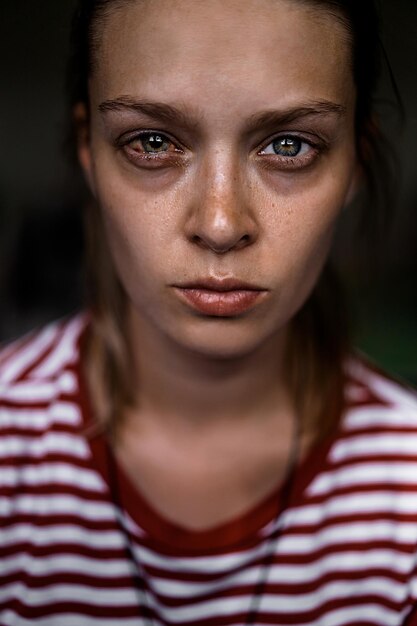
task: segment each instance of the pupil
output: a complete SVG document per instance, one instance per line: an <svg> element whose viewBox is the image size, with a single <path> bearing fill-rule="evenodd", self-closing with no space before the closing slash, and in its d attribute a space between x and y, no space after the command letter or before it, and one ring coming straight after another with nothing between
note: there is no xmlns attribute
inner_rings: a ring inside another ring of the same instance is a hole
<svg viewBox="0 0 417 626"><path fill-rule="evenodd" d="M145 149L150 152L158 152L162 150L166 147L166 143L162 137L158 135L150 135L148 139L145 139Z"/></svg>
<svg viewBox="0 0 417 626"><path fill-rule="evenodd" d="M286 138L281 138L275 141L273 144L274 151L280 156L293 157L297 156L301 149L301 141L295 138L285 137Z"/></svg>

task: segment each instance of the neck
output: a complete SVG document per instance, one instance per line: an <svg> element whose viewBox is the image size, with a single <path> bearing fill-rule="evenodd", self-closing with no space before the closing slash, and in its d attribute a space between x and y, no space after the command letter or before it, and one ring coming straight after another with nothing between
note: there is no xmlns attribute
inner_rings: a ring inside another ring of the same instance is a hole
<svg viewBox="0 0 417 626"><path fill-rule="evenodd" d="M259 419L261 415L277 415L282 411L288 414L290 403L284 381L283 368L286 334L282 331L250 353L231 358L217 358L194 352L177 344L150 325L140 320L133 313L130 317L129 333L134 359L134 383L138 391L135 413L145 414L177 426L179 422L198 427L222 422L254 418Z"/></svg>

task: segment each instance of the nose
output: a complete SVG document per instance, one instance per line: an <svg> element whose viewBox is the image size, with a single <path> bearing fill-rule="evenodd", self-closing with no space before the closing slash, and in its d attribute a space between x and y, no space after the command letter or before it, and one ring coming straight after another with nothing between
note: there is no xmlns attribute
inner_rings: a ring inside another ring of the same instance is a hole
<svg viewBox="0 0 417 626"><path fill-rule="evenodd" d="M195 190L186 225L186 235L189 240L200 247L209 250L219 255L244 248L254 243L258 236L258 224L251 206L249 185L245 182L237 164L230 159L221 158L217 155L213 162L202 167L195 184Z"/></svg>

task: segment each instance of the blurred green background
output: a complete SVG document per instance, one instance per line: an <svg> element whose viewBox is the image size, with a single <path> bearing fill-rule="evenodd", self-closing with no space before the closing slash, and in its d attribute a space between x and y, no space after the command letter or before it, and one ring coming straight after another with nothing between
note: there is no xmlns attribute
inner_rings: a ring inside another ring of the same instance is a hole
<svg viewBox="0 0 417 626"><path fill-rule="evenodd" d="M2 96L0 100L0 293L0 341L12 338L34 326L76 309L82 300L81 262L83 245L81 222L83 190L81 180L70 171L65 153L66 113L64 81L69 25L75 0L2 0L0 6L0 53ZM368 271L367 260L361 262L355 235L342 236L337 252L352 306L356 344L383 367L412 384L417 384L417 89L416 69L417 49L417 4L412 0L383 0L381 4L383 24L383 40L405 106L406 118L404 125L400 124L391 85L386 72L381 84L379 99L380 117L395 150L402 172L394 221L383 243L378 270ZM349 218L344 230L350 230Z"/></svg>

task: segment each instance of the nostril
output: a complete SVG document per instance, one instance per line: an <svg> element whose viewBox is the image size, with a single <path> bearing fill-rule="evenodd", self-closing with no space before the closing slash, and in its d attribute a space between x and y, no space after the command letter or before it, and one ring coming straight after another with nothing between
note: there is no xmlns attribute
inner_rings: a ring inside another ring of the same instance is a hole
<svg viewBox="0 0 417 626"><path fill-rule="evenodd" d="M235 248L238 249L245 247L251 243L252 239L250 235L248 234L246 234L242 236L237 243L236 242Z"/></svg>
<svg viewBox="0 0 417 626"><path fill-rule="evenodd" d="M217 254L223 254L229 251L242 249L251 244L253 240L252 236L249 233L242 236L236 241L220 241L195 234L189 239L193 244L197 245L201 248L210 249Z"/></svg>
<svg viewBox="0 0 417 626"><path fill-rule="evenodd" d="M201 247L206 247L206 245L204 243L204 242L201 237L197 235L193 235L191 239L191 242Z"/></svg>

